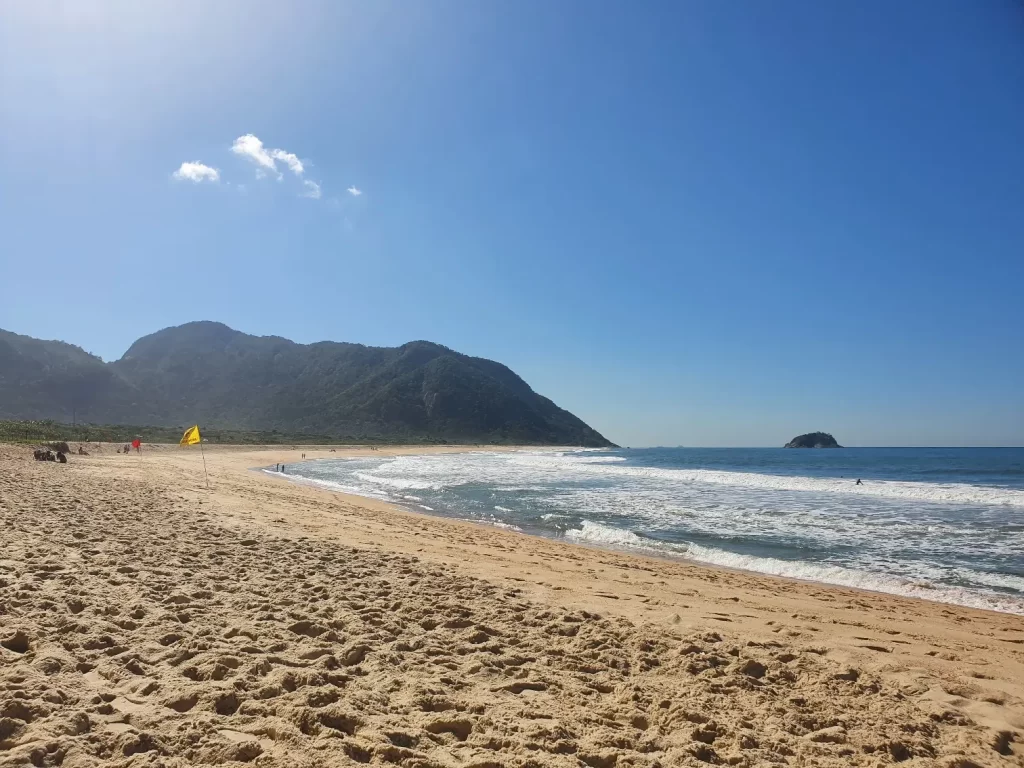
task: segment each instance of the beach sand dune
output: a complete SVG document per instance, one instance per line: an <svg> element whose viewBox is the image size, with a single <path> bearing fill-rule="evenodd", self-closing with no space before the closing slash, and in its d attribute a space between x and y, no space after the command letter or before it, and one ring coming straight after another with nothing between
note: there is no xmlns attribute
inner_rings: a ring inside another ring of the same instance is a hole
<svg viewBox="0 0 1024 768"><path fill-rule="evenodd" d="M0 447L0 766L188 766L247 762L266 766L391 765L409 768L526 766L886 765L894 763L952 767L1024 765L1024 622L1021 618L610 553L398 511L384 505L294 485L247 468L297 459L298 450L207 450L212 490L205 490L199 452L168 448L122 457L105 448L61 465L35 463L25 447Z"/></svg>

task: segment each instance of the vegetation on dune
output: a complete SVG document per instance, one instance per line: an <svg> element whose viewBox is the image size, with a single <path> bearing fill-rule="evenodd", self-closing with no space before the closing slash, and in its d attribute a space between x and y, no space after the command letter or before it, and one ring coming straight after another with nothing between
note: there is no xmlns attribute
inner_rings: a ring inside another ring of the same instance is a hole
<svg viewBox="0 0 1024 768"><path fill-rule="evenodd" d="M0 443L41 444L64 441L72 444L93 442L128 443L137 437L145 443L178 443L187 426L171 427L127 425L66 424L54 421L26 421L0 420ZM407 439L387 439L365 435L333 436L301 433L284 433L276 431L245 431L200 427L204 443L239 445L405 445L444 445L452 442L442 438L414 437Z"/></svg>

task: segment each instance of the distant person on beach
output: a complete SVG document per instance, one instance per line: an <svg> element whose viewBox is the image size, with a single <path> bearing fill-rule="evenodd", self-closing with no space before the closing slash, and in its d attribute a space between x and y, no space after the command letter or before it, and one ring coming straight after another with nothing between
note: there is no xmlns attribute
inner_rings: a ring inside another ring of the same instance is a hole
<svg viewBox="0 0 1024 768"><path fill-rule="evenodd" d="M861 480L861 479L858 478L856 481L857 482L854 484L859 486L863 484Z"/></svg>

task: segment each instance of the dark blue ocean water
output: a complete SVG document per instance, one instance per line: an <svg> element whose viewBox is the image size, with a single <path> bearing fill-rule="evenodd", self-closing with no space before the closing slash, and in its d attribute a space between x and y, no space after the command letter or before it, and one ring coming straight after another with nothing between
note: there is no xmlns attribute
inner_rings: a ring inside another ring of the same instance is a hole
<svg viewBox="0 0 1024 768"><path fill-rule="evenodd" d="M637 465L679 467L822 477L995 485L1024 490L1024 448L848 448L821 450L766 448L650 448L621 451Z"/></svg>
<svg viewBox="0 0 1024 768"><path fill-rule="evenodd" d="M810 450L657 448L612 450L487 452L316 461L288 466L289 477L329 487L396 502L419 510L587 544L1024 614L1024 449L903 448Z"/></svg>

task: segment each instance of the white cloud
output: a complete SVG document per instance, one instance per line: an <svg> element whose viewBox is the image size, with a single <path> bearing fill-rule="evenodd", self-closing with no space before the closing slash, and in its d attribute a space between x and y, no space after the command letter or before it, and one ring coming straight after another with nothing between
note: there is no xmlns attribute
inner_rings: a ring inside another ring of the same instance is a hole
<svg viewBox="0 0 1024 768"><path fill-rule="evenodd" d="M231 148L232 152L246 158L257 165L256 176L259 179L265 178L268 172L272 173L279 181L284 177L278 167L277 162L282 163L297 176L302 176L305 170L303 162L295 154L282 149L266 148L261 140L253 134L247 134L237 138Z"/></svg>
<svg viewBox="0 0 1024 768"><path fill-rule="evenodd" d="M295 175L302 175L304 171L304 167L302 163L296 155L285 151L281 149L270 150L270 155L273 159L283 161Z"/></svg>
<svg viewBox="0 0 1024 768"><path fill-rule="evenodd" d="M305 180L304 184L306 191L302 196L314 199L319 199L321 196L321 189L320 185L310 180Z"/></svg>
<svg viewBox="0 0 1024 768"><path fill-rule="evenodd" d="M198 162L183 162L178 170L171 175L175 180L182 181L186 180L195 183L200 183L205 181L214 182L218 182L220 178L219 170Z"/></svg>
<svg viewBox="0 0 1024 768"><path fill-rule="evenodd" d="M352 196L357 197L362 195L363 193L362 191L354 186L350 186L347 190Z"/></svg>
<svg viewBox="0 0 1024 768"><path fill-rule="evenodd" d="M279 178L281 174L278 171L274 160L264 148L262 141L252 134L247 134L237 138L232 146L231 151L248 159L258 165L257 178L262 178L261 172L265 175L266 169L273 171Z"/></svg>

